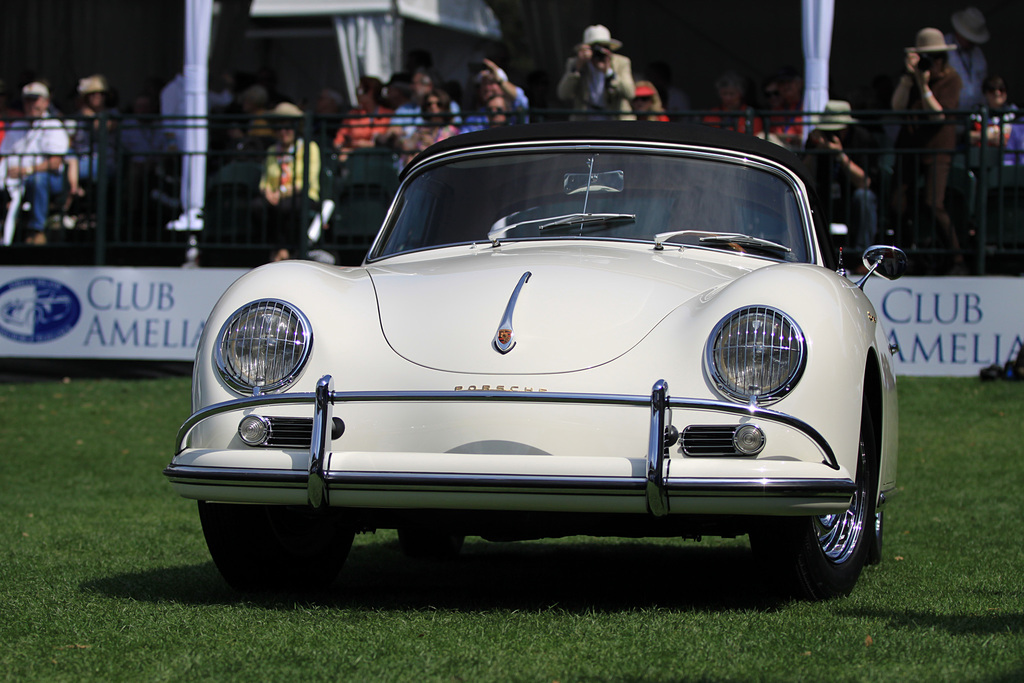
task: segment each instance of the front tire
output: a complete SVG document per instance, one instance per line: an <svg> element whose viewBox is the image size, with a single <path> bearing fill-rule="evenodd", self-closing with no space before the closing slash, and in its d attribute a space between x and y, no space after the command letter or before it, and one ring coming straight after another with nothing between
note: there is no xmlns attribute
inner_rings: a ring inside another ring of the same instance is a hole
<svg viewBox="0 0 1024 683"><path fill-rule="evenodd" d="M348 555L354 536L354 529L338 511L327 510L323 513L281 506L211 503L200 500L198 507L205 538L215 564L227 583L238 591L315 591L324 589L337 577Z"/></svg>
<svg viewBox="0 0 1024 683"><path fill-rule="evenodd" d="M750 539L755 556L765 562L779 581L797 596L811 600L821 600L848 595L856 584L863 567L873 556L872 550L881 542L881 527L876 525L877 474L875 431L870 411L866 403L862 406L855 493L848 509L842 513L808 518L796 518L775 520L751 532Z"/></svg>

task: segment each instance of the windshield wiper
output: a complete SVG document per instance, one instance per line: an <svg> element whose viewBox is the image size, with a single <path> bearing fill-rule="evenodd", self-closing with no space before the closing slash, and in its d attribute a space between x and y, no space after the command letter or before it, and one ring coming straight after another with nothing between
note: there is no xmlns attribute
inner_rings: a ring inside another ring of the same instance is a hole
<svg viewBox="0 0 1024 683"><path fill-rule="evenodd" d="M557 227L572 226L579 224L580 226L589 225L605 224L619 222L635 222L636 218L636 214L612 213L576 213L552 218L547 222L540 225L538 230L544 230Z"/></svg>
<svg viewBox="0 0 1024 683"><path fill-rule="evenodd" d="M741 246L752 247L775 252L789 253L793 250L786 246L769 240L739 233L722 233L718 234L705 236L700 238L699 242L703 243L718 244L736 244Z"/></svg>
<svg viewBox="0 0 1024 683"><path fill-rule="evenodd" d="M557 216L552 216L543 218L527 220L505 225L501 225L499 220L489 231L487 235L493 246L499 246L499 238L510 231L523 226L539 224L538 230L545 230L557 227L593 225L606 224L626 221L633 222L637 219L635 214L606 213L574 213Z"/></svg>
<svg viewBox="0 0 1024 683"><path fill-rule="evenodd" d="M655 235L655 250L663 250L665 241L671 238L686 235L700 235L698 241L702 243L717 244L735 244L743 246L759 248L774 252L791 253L791 249L785 245L764 239L739 233L719 233L701 230L692 230L686 229L666 232Z"/></svg>

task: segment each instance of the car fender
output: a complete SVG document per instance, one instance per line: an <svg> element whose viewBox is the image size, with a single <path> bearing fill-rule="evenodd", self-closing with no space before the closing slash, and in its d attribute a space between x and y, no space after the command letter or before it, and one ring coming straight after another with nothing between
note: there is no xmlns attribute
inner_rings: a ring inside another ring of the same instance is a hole
<svg viewBox="0 0 1024 683"><path fill-rule="evenodd" d="M804 264L779 264L757 269L700 298L701 316L713 325L736 310L753 305L769 306L785 313L801 328L806 344L806 363L800 379L788 395L772 404L771 408L803 419L820 431L833 447L841 464L853 471L859 435L860 415L865 388L865 366L870 350L874 348L883 369L889 364L887 347L878 348L884 340L874 308L862 291L850 280L822 267ZM705 380L714 393L718 393L705 370ZM709 328L702 343L706 346L710 332ZM886 380L884 386L895 386Z"/></svg>

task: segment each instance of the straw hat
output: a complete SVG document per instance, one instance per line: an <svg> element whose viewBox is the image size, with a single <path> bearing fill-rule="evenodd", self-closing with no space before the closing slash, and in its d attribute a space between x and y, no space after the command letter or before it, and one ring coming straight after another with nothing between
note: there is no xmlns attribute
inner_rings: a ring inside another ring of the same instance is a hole
<svg viewBox="0 0 1024 683"><path fill-rule="evenodd" d="M609 29L602 25L598 24L589 26L584 30L582 43L588 45L601 45L607 47L612 50L619 50L622 46L621 41L612 38Z"/></svg>
<svg viewBox="0 0 1024 683"><path fill-rule="evenodd" d="M82 95L87 95L95 93L106 92L109 90L108 84L104 76L97 74L81 79L78 85L78 92Z"/></svg>
<svg viewBox="0 0 1024 683"><path fill-rule="evenodd" d="M851 107L849 101L837 100L829 100L825 105L823 113L812 117L812 121L817 129L824 131L835 131L842 130L852 124L856 123L856 119L850 115Z"/></svg>
<svg viewBox="0 0 1024 683"><path fill-rule="evenodd" d="M905 48L905 52L923 53L952 51L957 49L956 45L946 44L944 35L939 29L933 28L924 28L919 31L916 36L915 46Z"/></svg>
<svg viewBox="0 0 1024 683"><path fill-rule="evenodd" d="M273 109L271 113L276 116L289 117L302 117L303 113L301 109L293 103L287 102L282 102Z"/></svg>
<svg viewBox="0 0 1024 683"><path fill-rule="evenodd" d="M987 28L985 19L981 11L974 7L968 7L953 14L951 20L954 30L963 37L976 44L982 44L986 42L990 39L990 34Z"/></svg>

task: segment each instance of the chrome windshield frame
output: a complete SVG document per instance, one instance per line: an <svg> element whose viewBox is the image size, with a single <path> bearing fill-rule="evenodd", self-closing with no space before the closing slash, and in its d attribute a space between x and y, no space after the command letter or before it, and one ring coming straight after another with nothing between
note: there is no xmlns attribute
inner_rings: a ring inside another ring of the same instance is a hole
<svg viewBox="0 0 1024 683"><path fill-rule="evenodd" d="M814 228L809 191L799 177L784 165L769 159L737 151L684 144L620 142L604 140L567 140L563 142L525 142L493 144L455 150L437 155L417 166L403 179L381 229L376 236L367 253L364 264L368 265L413 253L487 242L486 235L477 240L431 245L385 255L379 255L394 224L394 209L409 185L418 177L429 170L454 162L496 155L569 152L586 153L595 152L652 154L689 157L733 164L760 169L782 179L792 190L799 208L802 233L807 246L807 263L822 264L823 258ZM627 240L612 237L606 238L590 235L586 239L639 242L654 244L654 240ZM560 239L580 239L576 237L564 237Z"/></svg>

